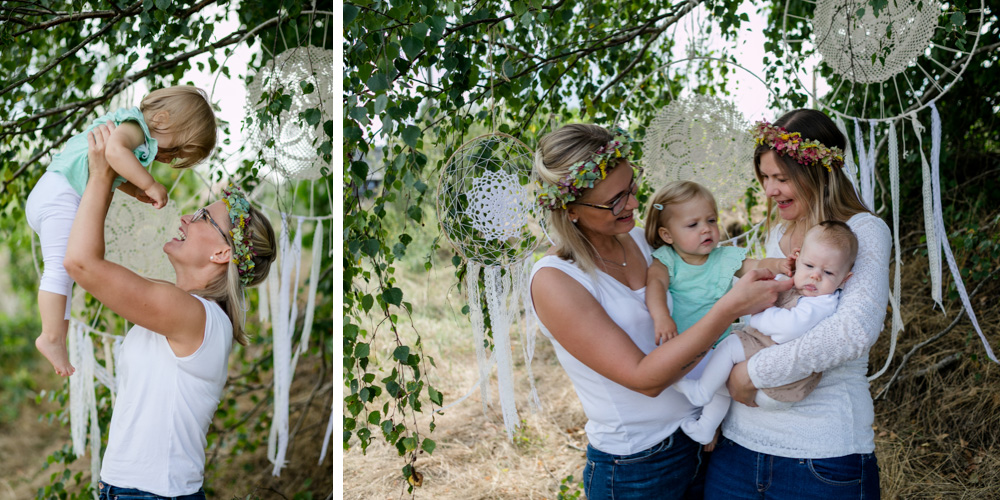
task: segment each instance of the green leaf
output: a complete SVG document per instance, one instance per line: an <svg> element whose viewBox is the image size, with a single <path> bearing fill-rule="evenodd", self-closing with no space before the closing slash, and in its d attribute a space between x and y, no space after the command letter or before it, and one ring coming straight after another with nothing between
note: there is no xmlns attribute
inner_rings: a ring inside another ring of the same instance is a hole
<svg viewBox="0 0 1000 500"><path fill-rule="evenodd" d="M370 352L370 348L369 344L365 343L358 343L355 347L355 357L361 358L364 357L368 357Z"/></svg>
<svg viewBox="0 0 1000 500"><path fill-rule="evenodd" d="M367 421L372 425L379 425L381 416L380 412L376 410L377 411L372 411L369 415Z"/></svg>
<svg viewBox="0 0 1000 500"><path fill-rule="evenodd" d="M509 59L503 61L502 70L503 75L509 78L514 76L515 70L513 65Z"/></svg>
<svg viewBox="0 0 1000 500"><path fill-rule="evenodd" d="M378 92L386 90L389 86L387 78L383 72L377 72L373 76L367 80L366 84L369 89L374 92Z"/></svg>
<svg viewBox="0 0 1000 500"><path fill-rule="evenodd" d="M417 141L421 135L421 130L419 127L412 125L408 125L402 132L402 137L404 142L409 146L416 149Z"/></svg>
<svg viewBox="0 0 1000 500"><path fill-rule="evenodd" d="M365 312L367 312L371 309L374 304L374 298L371 294L367 294L362 297L362 306Z"/></svg>
<svg viewBox="0 0 1000 500"><path fill-rule="evenodd" d="M407 208L407 215L412 219L419 223L422 219L422 212L421 208L417 205L412 205Z"/></svg>
<svg viewBox="0 0 1000 500"><path fill-rule="evenodd" d="M166 11L171 4L171 0L155 0L155 5L157 9Z"/></svg>
<svg viewBox="0 0 1000 500"><path fill-rule="evenodd" d="M403 291L399 288L393 287L383 292L383 299L388 303L394 305L400 305L403 295Z"/></svg>
<svg viewBox="0 0 1000 500"><path fill-rule="evenodd" d="M402 39L401 44L404 52L409 60L413 61L423 48L423 42L418 38L411 36L407 36Z"/></svg>
<svg viewBox="0 0 1000 500"><path fill-rule="evenodd" d="M432 387L428 386L428 394L431 401L435 404L439 406L443 406L443 394Z"/></svg>
<svg viewBox="0 0 1000 500"><path fill-rule="evenodd" d="M950 20L955 29L964 26L966 23L966 15L962 12L955 12L950 16Z"/></svg>
<svg viewBox="0 0 1000 500"><path fill-rule="evenodd" d="M422 22L418 22L413 25L411 31L413 36L421 40L425 38L428 32L429 28L427 24Z"/></svg>
<svg viewBox="0 0 1000 500"><path fill-rule="evenodd" d="M376 97L375 101L374 112L377 115L383 113L385 110L388 102L388 98L385 94L381 94Z"/></svg>
<svg viewBox="0 0 1000 500"><path fill-rule="evenodd" d="M421 444L421 448L428 454L432 454L436 447L436 443L432 440L426 437Z"/></svg>
<svg viewBox="0 0 1000 500"><path fill-rule="evenodd" d="M346 27L355 19L360 11L360 7L353 5L345 3L343 9L343 26Z"/></svg>
<svg viewBox="0 0 1000 500"><path fill-rule="evenodd" d="M399 346L395 349L393 353L393 357L398 361L405 362L409 354L409 347L404 345L403 346Z"/></svg>
<svg viewBox="0 0 1000 500"><path fill-rule="evenodd" d="M320 109L316 108L305 109L303 113L304 118L309 126L317 126L322 118L322 113ZM354 107L351 112L351 117L356 119L362 123L368 123L367 110L365 107ZM361 117L359 119L354 116L356 116Z"/></svg>
<svg viewBox="0 0 1000 500"><path fill-rule="evenodd" d="M407 452L411 452L415 450L417 445L416 438L410 437L402 439L402 443L406 451Z"/></svg>

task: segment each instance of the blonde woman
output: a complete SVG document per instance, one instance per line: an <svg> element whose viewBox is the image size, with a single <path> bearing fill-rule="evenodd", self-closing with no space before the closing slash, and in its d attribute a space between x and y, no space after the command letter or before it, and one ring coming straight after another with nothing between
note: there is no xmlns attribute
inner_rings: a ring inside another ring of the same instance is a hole
<svg viewBox="0 0 1000 500"><path fill-rule="evenodd" d="M573 124L561 128L540 139L534 166L541 180L539 204L548 210L548 222L557 243L532 269L530 285L533 306L544 335L551 340L559 360L574 385L588 420L585 428L589 441L584 477L585 493L589 499L658 498L683 498L690 488L699 488L700 446L678 430L682 421L696 416L698 410L678 392L664 390L697 365L727 328L741 315L758 312L773 304L779 292L790 288L790 283L773 281L768 270L751 270L697 322L673 340L655 346L653 324L644 300L647 269L651 262L651 251L634 219L635 197L641 174L630 162L631 140L622 130L610 131L595 125Z"/></svg>
<svg viewBox="0 0 1000 500"><path fill-rule="evenodd" d="M772 124L761 122L756 125L755 171L767 197L768 221L778 221L770 225L765 247L768 258L784 258L798 253L808 230L822 220L844 221L859 240L852 276L844 285L836 311L799 338L760 351L731 370L728 386L733 399L744 404L732 404L722 427L722 436L713 453L706 481L705 498L724 499L838 499L879 497L878 467L874 452L873 405L866 376L869 350L882 329L888 298L890 239L887 225L862 204L842 169L846 139L825 113L801 108L788 113ZM789 408L759 408L753 403L758 389L779 387L815 373L824 373L814 392Z"/></svg>
<svg viewBox="0 0 1000 500"><path fill-rule="evenodd" d="M104 259L104 224L111 198L115 173L109 166L104 153L114 126L100 126L89 134L89 176L71 232L65 263L66 270L77 283L114 312L135 324L125 337L118 360L117 400L111 419L107 449L103 458L99 495L102 500L117 498L157 498L204 499L203 480L207 430L220 400L227 377L227 359L234 341L245 345L243 290L264 280L275 257L275 237L267 218L253 208L236 188L226 189L224 198L180 219L179 236L162 247L176 272L176 284L149 280Z"/></svg>
<svg viewBox="0 0 1000 500"><path fill-rule="evenodd" d="M156 90L144 97L139 107L122 108L96 119L86 130L69 139L30 193L25 208L28 223L39 236L45 269L39 286L38 301L42 330L36 341L36 347L49 361L58 375L69 376L76 370L69 362L66 343L72 282L62 265L72 224L88 178L88 132L108 120L118 126L106 146L106 159L118 176L112 186L159 209L168 202L167 189L148 172L154 161L173 164L174 168L188 168L207 158L215 147L217 126L213 110L204 91L192 86L175 86Z"/></svg>

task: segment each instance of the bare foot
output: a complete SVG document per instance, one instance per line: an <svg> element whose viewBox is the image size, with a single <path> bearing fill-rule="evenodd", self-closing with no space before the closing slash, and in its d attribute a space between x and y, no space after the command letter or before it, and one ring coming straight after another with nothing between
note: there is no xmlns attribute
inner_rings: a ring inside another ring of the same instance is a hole
<svg viewBox="0 0 1000 500"><path fill-rule="evenodd" d="M66 377L72 375L75 371L68 358L68 353L65 340L59 341L53 341L47 338L44 334L40 334L35 342L36 347L49 361L53 366L57 374Z"/></svg>

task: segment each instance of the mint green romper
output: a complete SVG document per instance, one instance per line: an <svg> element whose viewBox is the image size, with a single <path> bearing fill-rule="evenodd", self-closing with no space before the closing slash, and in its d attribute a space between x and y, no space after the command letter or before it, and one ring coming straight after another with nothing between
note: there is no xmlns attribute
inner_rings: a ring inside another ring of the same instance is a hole
<svg viewBox="0 0 1000 500"><path fill-rule="evenodd" d="M149 129L139 108L134 107L119 109L111 113L95 119L85 131L70 138L59 153L55 155L47 171L58 173L66 178L72 188L82 197L89 177L88 160L88 133L96 127L110 121L117 126L127 121L134 121L141 127L146 142L133 150L137 159L143 167L148 169L155 158L158 150L157 140L151 137ZM114 180L113 189L127 180L119 176Z"/></svg>
<svg viewBox="0 0 1000 500"><path fill-rule="evenodd" d="M678 333L682 333L700 320L723 295L730 290L735 273L740 269L748 249L728 246L713 249L705 263L699 266L688 264L667 244L653 251L652 255L669 269L669 290L672 300L671 316L677 326ZM716 344L730 334L731 325L719 338Z"/></svg>

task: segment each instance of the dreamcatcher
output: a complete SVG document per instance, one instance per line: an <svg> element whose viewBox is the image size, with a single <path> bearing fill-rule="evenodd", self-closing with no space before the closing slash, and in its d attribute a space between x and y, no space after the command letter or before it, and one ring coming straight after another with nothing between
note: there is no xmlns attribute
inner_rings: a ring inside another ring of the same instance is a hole
<svg viewBox="0 0 1000 500"><path fill-rule="evenodd" d="M936 36L952 15L938 0L915 2L888 2L877 16L866 0L817 0L811 14L797 11L802 5L788 0L784 17L783 40L795 58L795 76L802 84L805 62L801 56L813 52L820 57L817 70L832 73L830 93L812 96L835 117L845 137L851 137L843 120L853 120L855 148L858 156L856 174L851 176L862 200L870 208L874 208L875 196L876 130L880 124L888 124L887 136L892 206L895 271L891 300L893 311L890 353L883 368L868 379L874 379L886 371L893 357L898 333L903 327L900 309L901 252L899 238L899 172L896 124L909 120L917 138L922 167L924 220L930 266L932 299L942 308L941 261L944 254L965 310L977 331L990 359L997 360L977 321L949 245L942 215L938 172L941 136L939 113L934 103L961 77L978 45L982 23L983 3L968 12L978 20L961 21L974 29L958 29L953 35ZM918 120L918 113L926 108L931 110L931 157L929 162L922 147L924 127ZM868 121L867 146L861 124ZM853 163L849 145L846 160Z"/></svg>
<svg viewBox="0 0 1000 500"><path fill-rule="evenodd" d="M475 138L462 145L448 160L438 187L437 214L441 229L467 264L465 283L480 374L479 383L485 412L490 400L489 379L492 364L487 360L485 326L481 297L485 297L491 326L493 359L497 365L499 396L505 427L510 438L519 423L515 402L510 330L515 318L520 316L521 306L530 303L527 279L533 262L530 258L539 241L540 226L534 197L533 154L527 146L509 135L494 133ZM531 360L534 350L534 328L528 324L524 321L525 340L522 345L531 388L531 401L538 407L538 399L531 373Z"/></svg>
<svg viewBox="0 0 1000 500"><path fill-rule="evenodd" d="M710 190L717 201L720 211L740 206L740 201L756 184L751 166L754 142L749 130L752 122L767 116L766 100L761 97L769 95L770 89L758 76L732 61L707 57L692 57L665 64L639 81L625 99L619 111L619 117L623 116L632 95L655 74L662 73L670 82L677 77L677 73L683 71L689 86L708 79L698 77L697 72L708 70L711 63L723 65L732 71L728 84L729 96L699 94L689 87L676 94L670 93L670 102L654 114L641 141L643 154L642 159L648 181L654 191L671 182L685 180L697 182ZM757 244L759 227L755 227L746 237L750 243Z"/></svg>
<svg viewBox="0 0 1000 500"><path fill-rule="evenodd" d="M293 198L301 182L309 183L311 201L314 191L313 182L329 172L330 165L316 152L326 137L322 126L333 117L333 50L324 48L332 36L332 13L314 12L307 30L300 32L296 23L294 40L287 40L282 29L276 30L276 39L282 42L280 47L264 48L271 56L269 61L254 74L248 77L246 111L251 151L259 152L264 162L271 170L263 175L266 180L250 197L254 199L270 189L280 194L287 191ZM279 206L271 220L276 227L280 223L277 260L272 266L266 282L259 287L259 307L262 322L270 324L273 336L274 378L274 414L268 440L268 458L274 465L272 473L277 476L285 465L289 441L289 397L292 380L299 357L306 352L311 335L320 266L323 255L324 224L333 217L294 213ZM296 332L303 256L302 241L311 226L313 241L305 318L301 331ZM270 102L269 97L280 93L291 97L290 105L262 127L258 123ZM321 458L325 457L327 442L331 439L333 414L332 410ZM293 348L293 339L298 333L299 344Z"/></svg>

